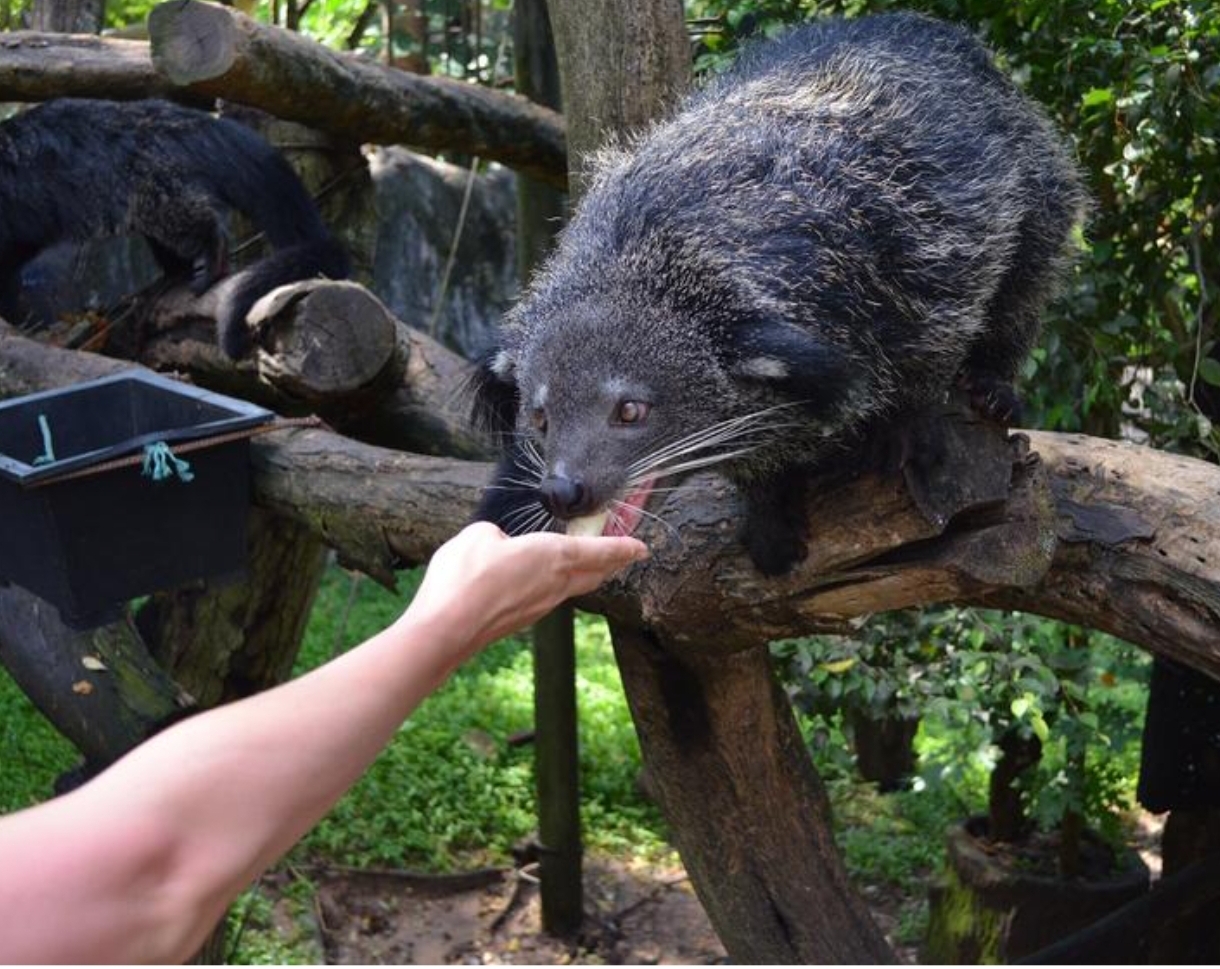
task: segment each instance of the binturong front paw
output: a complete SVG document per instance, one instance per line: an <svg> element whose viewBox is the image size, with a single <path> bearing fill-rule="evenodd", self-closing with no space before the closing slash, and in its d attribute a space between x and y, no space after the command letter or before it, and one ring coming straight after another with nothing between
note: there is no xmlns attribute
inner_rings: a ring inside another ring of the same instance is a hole
<svg viewBox="0 0 1220 969"><path fill-rule="evenodd" d="M793 471L763 485L756 485L745 491L746 513L741 532L741 539L757 569L766 576L775 577L786 574L808 554L808 531L805 502L805 474Z"/></svg>
<svg viewBox="0 0 1220 969"><path fill-rule="evenodd" d="M958 378L958 385L968 393L971 407L979 415L1007 427L1019 425L1022 419L1022 402L1011 382L994 374L982 371L963 371Z"/></svg>

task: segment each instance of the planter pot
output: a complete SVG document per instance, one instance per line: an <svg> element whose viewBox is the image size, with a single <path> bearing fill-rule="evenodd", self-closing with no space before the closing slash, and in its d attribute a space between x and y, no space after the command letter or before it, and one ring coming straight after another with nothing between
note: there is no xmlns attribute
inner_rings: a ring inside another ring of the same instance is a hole
<svg viewBox="0 0 1220 969"><path fill-rule="evenodd" d="M1135 851L1124 850L1116 860L1097 837L1087 832L1086 849L1106 863L1083 877L1069 880L1036 873L1026 852L994 845L985 838L986 819L976 817L951 829L947 837L947 868L943 881L930 889L929 927L921 957L922 962L946 964L1012 963L1072 934L1149 891L1149 871Z"/></svg>
<svg viewBox="0 0 1220 969"><path fill-rule="evenodd" d="M0 405L0 580L20 585L56 606L65 622L79 630L116 619L125 600L193 580L235 574L244 566L249 492L248 433L275 416L263 408L141 371L131 371L83 384L15 399ZM141 465L141 451L162 442L190 464L184 474L154 481Z"/></svg>

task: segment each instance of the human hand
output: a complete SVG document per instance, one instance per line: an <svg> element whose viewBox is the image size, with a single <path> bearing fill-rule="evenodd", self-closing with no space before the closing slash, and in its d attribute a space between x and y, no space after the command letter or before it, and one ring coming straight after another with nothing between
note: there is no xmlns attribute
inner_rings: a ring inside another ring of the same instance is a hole
<svg viewBox="0 0 1220 969"><path fill-rule="evenodd" d="M536 533L510 538L494 525L484 522L470 525L439 549L432 558L423 581L404 619L428 624L457 650L456 663L486 644L534 622L567 599L594 590L617 571L648 556L647 547L637 539L625 537L573 537L551 533Z"/></svg>

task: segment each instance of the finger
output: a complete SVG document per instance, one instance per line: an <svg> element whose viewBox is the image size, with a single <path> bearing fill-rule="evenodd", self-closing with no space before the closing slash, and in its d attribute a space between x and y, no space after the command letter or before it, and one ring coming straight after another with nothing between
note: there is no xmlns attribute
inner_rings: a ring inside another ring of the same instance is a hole
<svg viewBox="0 0 1220 969"><path fill-rule="evenodd" d="M615 574L621 572L635 561L639 561L642 553L646 556L646 548L642 551L633 547L626 549L630 557L623 558L601 559L595 567L585 564L578 565L569 572L567 578L568 596L580 595L596 589Z"/></svg>
<svg viewBox="0 0 1220 969"><path fill-rule="evenodd" d="M650 553L647 546L638 539L623 536L617 537L569 537L565 536L561 538L565 544L571 567L579 569L597 570L618 568L630 563L648 558Z"/></svg>

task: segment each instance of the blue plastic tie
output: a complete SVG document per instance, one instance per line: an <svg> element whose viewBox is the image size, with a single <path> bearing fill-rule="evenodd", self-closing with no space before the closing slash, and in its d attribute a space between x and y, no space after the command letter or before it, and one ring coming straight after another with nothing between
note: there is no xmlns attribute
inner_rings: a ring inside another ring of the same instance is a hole
<svg viewBox="0 0 1220 969"><path fill-rule="evenodd" d="M55 462L56 458L54 452L51 433L47 419L44 414L39 414L37 418L43 442L43 453L33 459L33 465L37 466Z"/></svg>
<svg viewBox="0 0 1220 969"><path fill-rule="evenodd" d="M156 482L175 476L183 483L190 482L195 477L188 462L175 456L165 441L145 445L142 469L142 474Z"/></svg>

